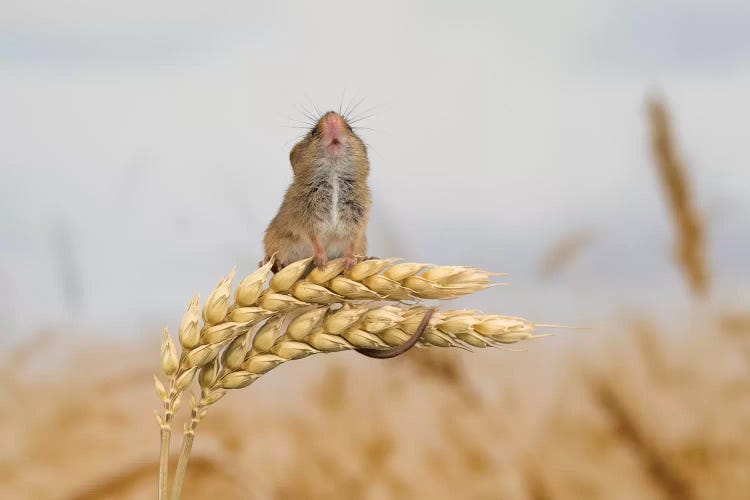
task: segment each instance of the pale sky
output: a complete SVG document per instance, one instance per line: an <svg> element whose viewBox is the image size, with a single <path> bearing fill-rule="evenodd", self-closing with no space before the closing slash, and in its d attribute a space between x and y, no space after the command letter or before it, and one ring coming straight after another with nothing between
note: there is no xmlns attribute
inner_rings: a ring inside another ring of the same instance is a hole
<svg viewBox="0 0 750 500"><path fill-rule="evenodd" d="M365 99L359 110L371 110L361 135L371 146L374 210L370 228L371 254L448 264L472 264L511 273L512 287L486 293L480 306L506 313L533 315L546 322L570 321L596 301L597 310L609 311L625 305L684 303L684 286L670 259L672 240L668 217L650 160L643 102L649 90L664 93L673 111L681 150L690 166L699 201L711 223L711 262L717 273L717 293L725 304L750 301L750 181L747 133L750 128L750 3L728 1L402 2L221 2L46 2L4 1L0 2L0 291L0 329L21 336L39 327L122 332L176 321L193 292L207 292L234 264L245 275L261 257L261 233L275 212L292 174L287 160L302 107L328 109ZM569 271L549 282L540 281L536 272L546 249L561 236L580 228L591 228L599 237Z"/></svg>

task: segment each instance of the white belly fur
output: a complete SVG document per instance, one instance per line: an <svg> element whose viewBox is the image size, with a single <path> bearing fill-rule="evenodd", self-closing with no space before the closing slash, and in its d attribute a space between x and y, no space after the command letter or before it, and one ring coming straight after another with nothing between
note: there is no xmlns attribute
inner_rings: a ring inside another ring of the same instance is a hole
<svg viewBox="0 0 750 500"><path fill-rule="evenodd" d="M337 169L332 169L330 178L330 182L332 187L330 219L332 230L335 231L339 223L339 212L338 208L339 204L340 187L339 176Z"/></svg>
<svg viewBox="0 0 750 500"><path fill-rule="evenodd" d="M343 171L351 167L346 163L334 163L327 166L329 176L328 180L331 186L331 203L328 221L321 228L319 237L323 245L326 250L327 256L331 259L340 257L344 255L348 242L346 238L348 233L341 223L339 206L341 190L340 185L340 177Z"/></svg>
<svg viewBox="0 0 750 500"><path fill-rule="evenodd" d="M322 242L330 259L340 257L344 255L348 242L346 238L347 234L346 229L341 224L339 207L340 197L340 181L341 167L337 166L331 169L329 178L332 188L330 213L329 224L324 227L321 235Z"/></svg>

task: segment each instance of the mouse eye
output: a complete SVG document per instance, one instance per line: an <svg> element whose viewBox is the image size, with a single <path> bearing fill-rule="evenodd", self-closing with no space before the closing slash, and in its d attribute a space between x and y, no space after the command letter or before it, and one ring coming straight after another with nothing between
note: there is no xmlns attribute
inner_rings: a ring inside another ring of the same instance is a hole
<svg viewBox="0 0 750 500"><path fill-rule="evenodd" d="M316 136L318 133L318 126L316 126L316 127L312 129L311 134L312 136Z"/></svg>

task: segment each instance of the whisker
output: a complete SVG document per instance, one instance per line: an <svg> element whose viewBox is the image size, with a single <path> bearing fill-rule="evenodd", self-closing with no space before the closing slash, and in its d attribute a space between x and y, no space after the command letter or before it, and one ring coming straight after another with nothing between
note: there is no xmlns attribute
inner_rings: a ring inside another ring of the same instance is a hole
<svg viewBox="0 0 750 500"><path fill-rule="evenodd" d="M314 115L307 107L302 104L298 104L294 107L298 112L302 114L308 118L313 119Z"/></svg>
<svg viewBox="0 0 750 500"><path fill-rule="evenodd" d="M383 158L383 155L368 142L361 138L360 138L362 141L366 146L368 150L371 150L376 153L376 154L382 158Z"/></svg>
<svg viewBox="0 0 750 500"><path fill-rule="evenodd" d="M362 99L362 100L358 102L356 106L352 108L351 112L354 113L359 105L363 103L365 99ZM370 106L370 107L363 111L361 112L369 112L373 111L376 107L377 106Z"/></svg>
<svg viewBox="0 0 750 500"><path fill-rule="evenodd" d="M345 86L342 92L341 99L340 97L340 102L338 110L338 114L341 115L342 105L343 107L343 102L346 90L346 83Z"/></svg>
<svg viewBox="0 0 750 500"><path fill-rule="evenodd" d="M323 114L320 110L315 103L308 94L305 94L305 96L310 102L315 110L317 114L318 118L316 121L316 122L321 118Z"/></svg>
<svg viewBox="0 0 750 500"><path fill-rule="evenodd" d="M376 108L369 108L369 109L362 111L351 117L350 121L355 122L372 117L376 114L375 109Z"/></svg>
<svg viewBox="0 0 750 500"><path fill-rule="evenodd" d="M316 122L319 120L316 120L313 114L307 108L300 104L301 105L297 105L297 111L301 113L304 116L312 122L318 123Z"/></svg>
<svg viewBox="0 0 750 500"><path fill-rule="evenodd" d="M348 120L349 124L354 124L367 119L371 118L375 116L375 114L372 114L368 115L355 118L357 119Z"/></svg>
<svg viewBox="0 0 750 500"><path fill-rule="evenodd" d="M361 104L365 101L366 97L364 97L358 101L352 108L353 109L349 110L349 106L348 104L347 109L344 116L347 121L349 121L350 116L351 118L351 113L355 113L354 112L359 106Z"/></svg>
<svg viewBox="0 0 750 500"><path fill-rule="evenodd" d="M315 124L308 121L299 120L292 118L288 117L290 118L286 118L289 120L296 123L307 126L310 128L314 127L316 125Z"/></svg>

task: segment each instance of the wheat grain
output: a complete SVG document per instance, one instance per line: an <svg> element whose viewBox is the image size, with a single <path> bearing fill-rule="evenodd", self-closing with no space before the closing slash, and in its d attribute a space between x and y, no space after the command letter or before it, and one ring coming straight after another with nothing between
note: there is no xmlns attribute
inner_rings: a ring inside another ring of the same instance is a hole
<svg viewBox="0 0 750 500"><path fill-rule="evenodd" d="M199 323L200 313L200 300L198 296L195 296L188 307L186 312L181 322L178 336L183 349L188 350L192 349L198 345L200 340L200 327Z"/></svg>
<svg viewBox="0 0 750 500"><path fill-rule="evenodd" d="M229 309L230 305L229 299L231 295L231 285L235 275L235 270L233 269L228 276L221 280L217 286L207 299L203 311L203 317L205 325L213 325L223 321Z"/></svg>

